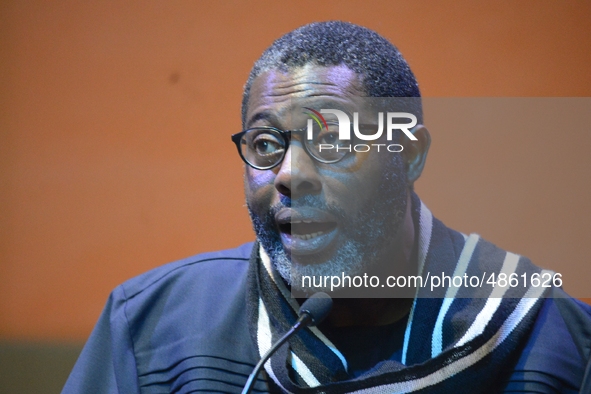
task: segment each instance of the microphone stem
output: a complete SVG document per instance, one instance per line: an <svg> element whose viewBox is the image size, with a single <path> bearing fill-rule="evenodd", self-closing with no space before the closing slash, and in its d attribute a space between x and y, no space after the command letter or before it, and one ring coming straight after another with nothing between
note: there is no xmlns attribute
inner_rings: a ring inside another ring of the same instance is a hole
<svg viewBox="0 0 591 394"><path fill-rule="evenodd" d="M290 338L299 331L309 325L312 321L311 315L307 313L303 313L298 319L294 325L268 350L257 364L248 379L241 394L247 394L251 393L254 382L263 366L268 360L274 352Z"/></svg>

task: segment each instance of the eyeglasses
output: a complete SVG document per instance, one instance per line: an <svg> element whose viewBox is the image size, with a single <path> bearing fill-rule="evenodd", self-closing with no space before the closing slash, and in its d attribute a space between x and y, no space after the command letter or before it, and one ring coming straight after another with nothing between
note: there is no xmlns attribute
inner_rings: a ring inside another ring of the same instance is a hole
<svg viewBox="0 0 591 394"><path fill-rule="evenodd" d="M338 123L327 123L327 127L320 127L314 123L312 130L312 138L308 140L307 129L283 130L274 127L264 126L251 128L235 134L231 137L236 146L241 157L244 162L255 169L264 170L272 169L281 163L289 147L292 134L301 135L302 144L307 153L318 162L331 164L342 160L350 151L350 141L340 141Z"/></svg>

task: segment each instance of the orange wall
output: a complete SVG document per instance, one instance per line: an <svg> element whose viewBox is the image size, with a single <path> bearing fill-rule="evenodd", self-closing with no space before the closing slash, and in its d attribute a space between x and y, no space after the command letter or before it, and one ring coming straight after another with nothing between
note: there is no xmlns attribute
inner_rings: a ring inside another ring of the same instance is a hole
<svg viewBox="0 0 591 394"><path fill-rule="evenodd" d="M424 96L591 96L591 3L575 1L276 1L45 2L3 1L0 10L0 339L86 339L111 289L125 279L166 262L207 250L231 247L253 238L243 200L241 178L242 166L228 135L240 130L239 110L242 87L253 61L273 39L298 26L316 20L343 19L375 29L398 45L416 73ZM586 257L591 255L590 229L589 130L584 128L564 139L557 154L542 146L529 155L521 156L519 148L501 160L490 146L492 136L475 133L469 140L434 130L433 150L417 190L436 215L452 226L466 232L475 231L504 247L529 256L541 266L571 262L572 286L585 286L589 274ZM559 133L544 140L549 144L561 137ZM461 140L465 148L450 152ZM508 198L518 190L518 200Z"/></svg>

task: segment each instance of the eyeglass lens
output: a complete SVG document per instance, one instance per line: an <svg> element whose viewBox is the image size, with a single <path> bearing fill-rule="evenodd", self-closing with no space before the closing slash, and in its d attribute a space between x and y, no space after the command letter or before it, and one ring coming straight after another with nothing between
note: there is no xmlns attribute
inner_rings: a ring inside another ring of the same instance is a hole
<svg viewBox="0 0 591 394"><path fill-rule="evenodd" d="M246 161L257 168L271 168L278 164L283 159L286 149L286 142L284 136L277 130L265 128L254 128L248 130L242 137L240 142L241 152ZM347 149L351 141L339 141L338 125L329 123L327 128L313 124L312 133L310 137L308 129L303 130L303 134L302 139L308 153L317 160L324 163L334 163L342 159L351 149Z"/></svg>

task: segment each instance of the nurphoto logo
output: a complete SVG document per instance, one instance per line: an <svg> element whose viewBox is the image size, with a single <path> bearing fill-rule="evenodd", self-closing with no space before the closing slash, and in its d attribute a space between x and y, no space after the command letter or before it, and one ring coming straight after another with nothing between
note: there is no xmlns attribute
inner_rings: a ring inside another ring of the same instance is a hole
<svg viewBox="0 0 591 394"><path fill-rule="evenodd" d="M318 111L305 106L306 114L310 116L307 123L307 131L306 138L316 146L319 152L327 151L340 152L344 151L353 152L366 152L375 147L379 152L381 148L390 152L399 152L403 151L403 146L395 143L389 144L379 143L363 144L351 144L352 137L351 132L353 130L353 138L358 141L376 141L384 135L384 112L379 112L377 130L375 125L362 124L359 120L359 112L353 112L353 122L351 122L349 115L343 111L335 109L322 109ZM417 124L417 118L414 114L406 112L387 112L385 116L386 120L385 132L387 141L393 141L393 130L400 130L411 140L416 141L417 139L410 130ZM326 120L323 114L332 114L337 118L336 122ZM400 123L400 120L408 121Z"/></svg>

